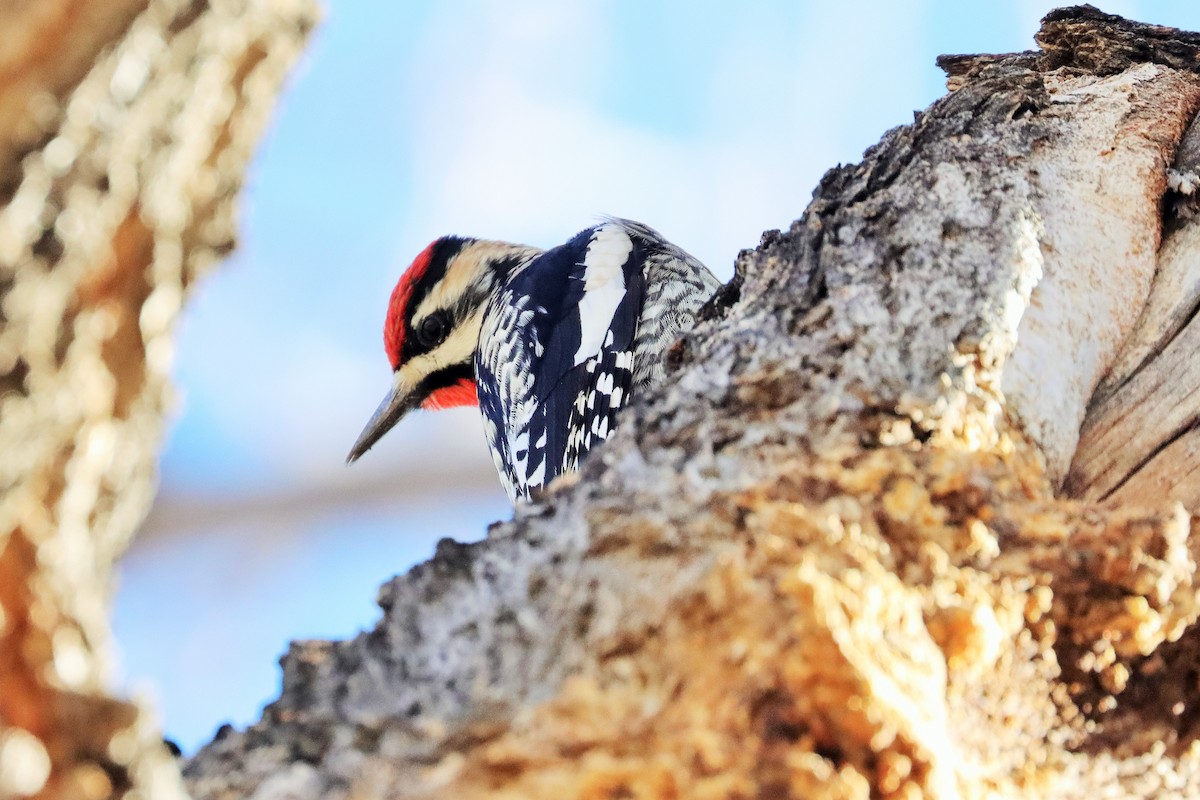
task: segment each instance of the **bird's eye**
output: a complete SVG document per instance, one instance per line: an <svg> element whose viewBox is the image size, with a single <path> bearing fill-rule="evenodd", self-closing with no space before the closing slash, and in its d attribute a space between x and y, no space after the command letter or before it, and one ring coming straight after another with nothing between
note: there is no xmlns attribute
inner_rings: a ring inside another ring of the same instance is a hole
<svg viewBox="0 0 1200 800"><path fill-rule="evenodd" d="M434 312L425 318L419 325L416 331L417 339L424 348L430 349L439 345L448 337L450 326L448 316L444 311L439 310Z"/></svg>

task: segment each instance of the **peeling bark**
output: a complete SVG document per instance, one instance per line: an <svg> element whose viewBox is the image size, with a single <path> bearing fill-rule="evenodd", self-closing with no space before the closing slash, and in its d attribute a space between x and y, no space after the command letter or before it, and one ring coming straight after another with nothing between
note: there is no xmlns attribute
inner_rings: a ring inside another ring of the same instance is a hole
<svg viewBox="0 0 1200 800"><path fill-rule="evenodd" d="M38 0L0 3L0 419L0 771L0 797L104 798L136 791L154 799L184 796L177 771L152 723L133 705L110 695L109 605L114 564L150 505L163 415L170 400L169 378L174 322L190 284L234 244L234 204L246 163L266 122L272 100L315 19L309 0L244 1L211 5L203 0Z"/></svg>

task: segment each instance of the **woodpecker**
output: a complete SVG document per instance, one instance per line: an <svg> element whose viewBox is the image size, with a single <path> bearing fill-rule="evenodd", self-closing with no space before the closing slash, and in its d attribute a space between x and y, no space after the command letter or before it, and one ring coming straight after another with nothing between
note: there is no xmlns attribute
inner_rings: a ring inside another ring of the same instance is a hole
<svg viewBox="0 0 1200 800"><path fill-rule="evenodd" d="M514 503L563 473L576 470L591 449L613 433L619 412L636 397L664 380L664 351L693 324L698 310L721 284L702 263L641 223L612 217L549 250L501 242L449 236L436 240L420 253L401 277L392 293L384 325L385 348L393 371L393 386L352 447L347 462L354 462L411 410L478 405L497 472Z"/></svg>

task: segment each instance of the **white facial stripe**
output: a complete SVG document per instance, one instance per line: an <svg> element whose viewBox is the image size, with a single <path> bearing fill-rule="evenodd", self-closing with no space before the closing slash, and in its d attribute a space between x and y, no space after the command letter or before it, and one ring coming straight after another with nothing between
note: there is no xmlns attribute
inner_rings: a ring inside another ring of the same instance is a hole
<svg viewBox="0 0 1200 800"><path fill-rule="evenodd" d="M589 243L584 260L584 294L579 304L579 314L581 329L581 341L574 360L576 366L599 353L625 291L623 267L633 247L633 242L621 225L609 224L598 229Z"/></svg>
<svg viewBox="0 0 1200 800"><path fill-rule="evenodd" d="M486 289L491 276L487 262L515 255L533 255L539 252L535 249L496 241L479 241L466 246L450 262L443 278L434 286L418 306L412 318L412 326L414 331L423 319L435 310L450 308L473 288L472 284L478 283L480 289Z"/></svg>
<svg viewBox="0 0 1200 800"><path fill-rule="evenodd" d="M455 325L446 340L430 352L416 356L403 363L395 374L395 385L399 387L404 386L410 391L416 388L424 378L444 368L464 362L470 362L477 346L484 308L480 308L476 313Z"/></svg>
<svg viewBox="0 0 1200 800"><path fill-rule="evenodd" d="M485 262L515 254L537 254L537 250L494 241L479 241L466 247L451 260L442 279L434 286L418 306L411 320L411 330L417 330L424 319L437 310L452 308L459 299L472 290L472 282L482 282L490 279L489 269ZM446 340L429 352L415 356L402 363L395 374L395 385L413 391L424 378L444 368L464 362L470 362L478 344L479 333L486 302L465 319L454 319L452 328Z"/></svg>

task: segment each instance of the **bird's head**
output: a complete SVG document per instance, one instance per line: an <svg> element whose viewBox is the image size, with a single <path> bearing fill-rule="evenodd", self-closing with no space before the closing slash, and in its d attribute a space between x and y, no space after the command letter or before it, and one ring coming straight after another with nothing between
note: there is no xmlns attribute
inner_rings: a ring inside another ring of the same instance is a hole
<svg viewBox="0 0 1200 800"><path fill-rule="evenodd" d="M447 236L433 242L419 254L399 280L391 295L384 326L384 345L393 373L392 387L360 435L347 459L354 462L409 412L419 407L430 410L477 404L474 363L481 325L489 301L498 291L512 271L538 253L536 249L499 242Z"/></svg>

